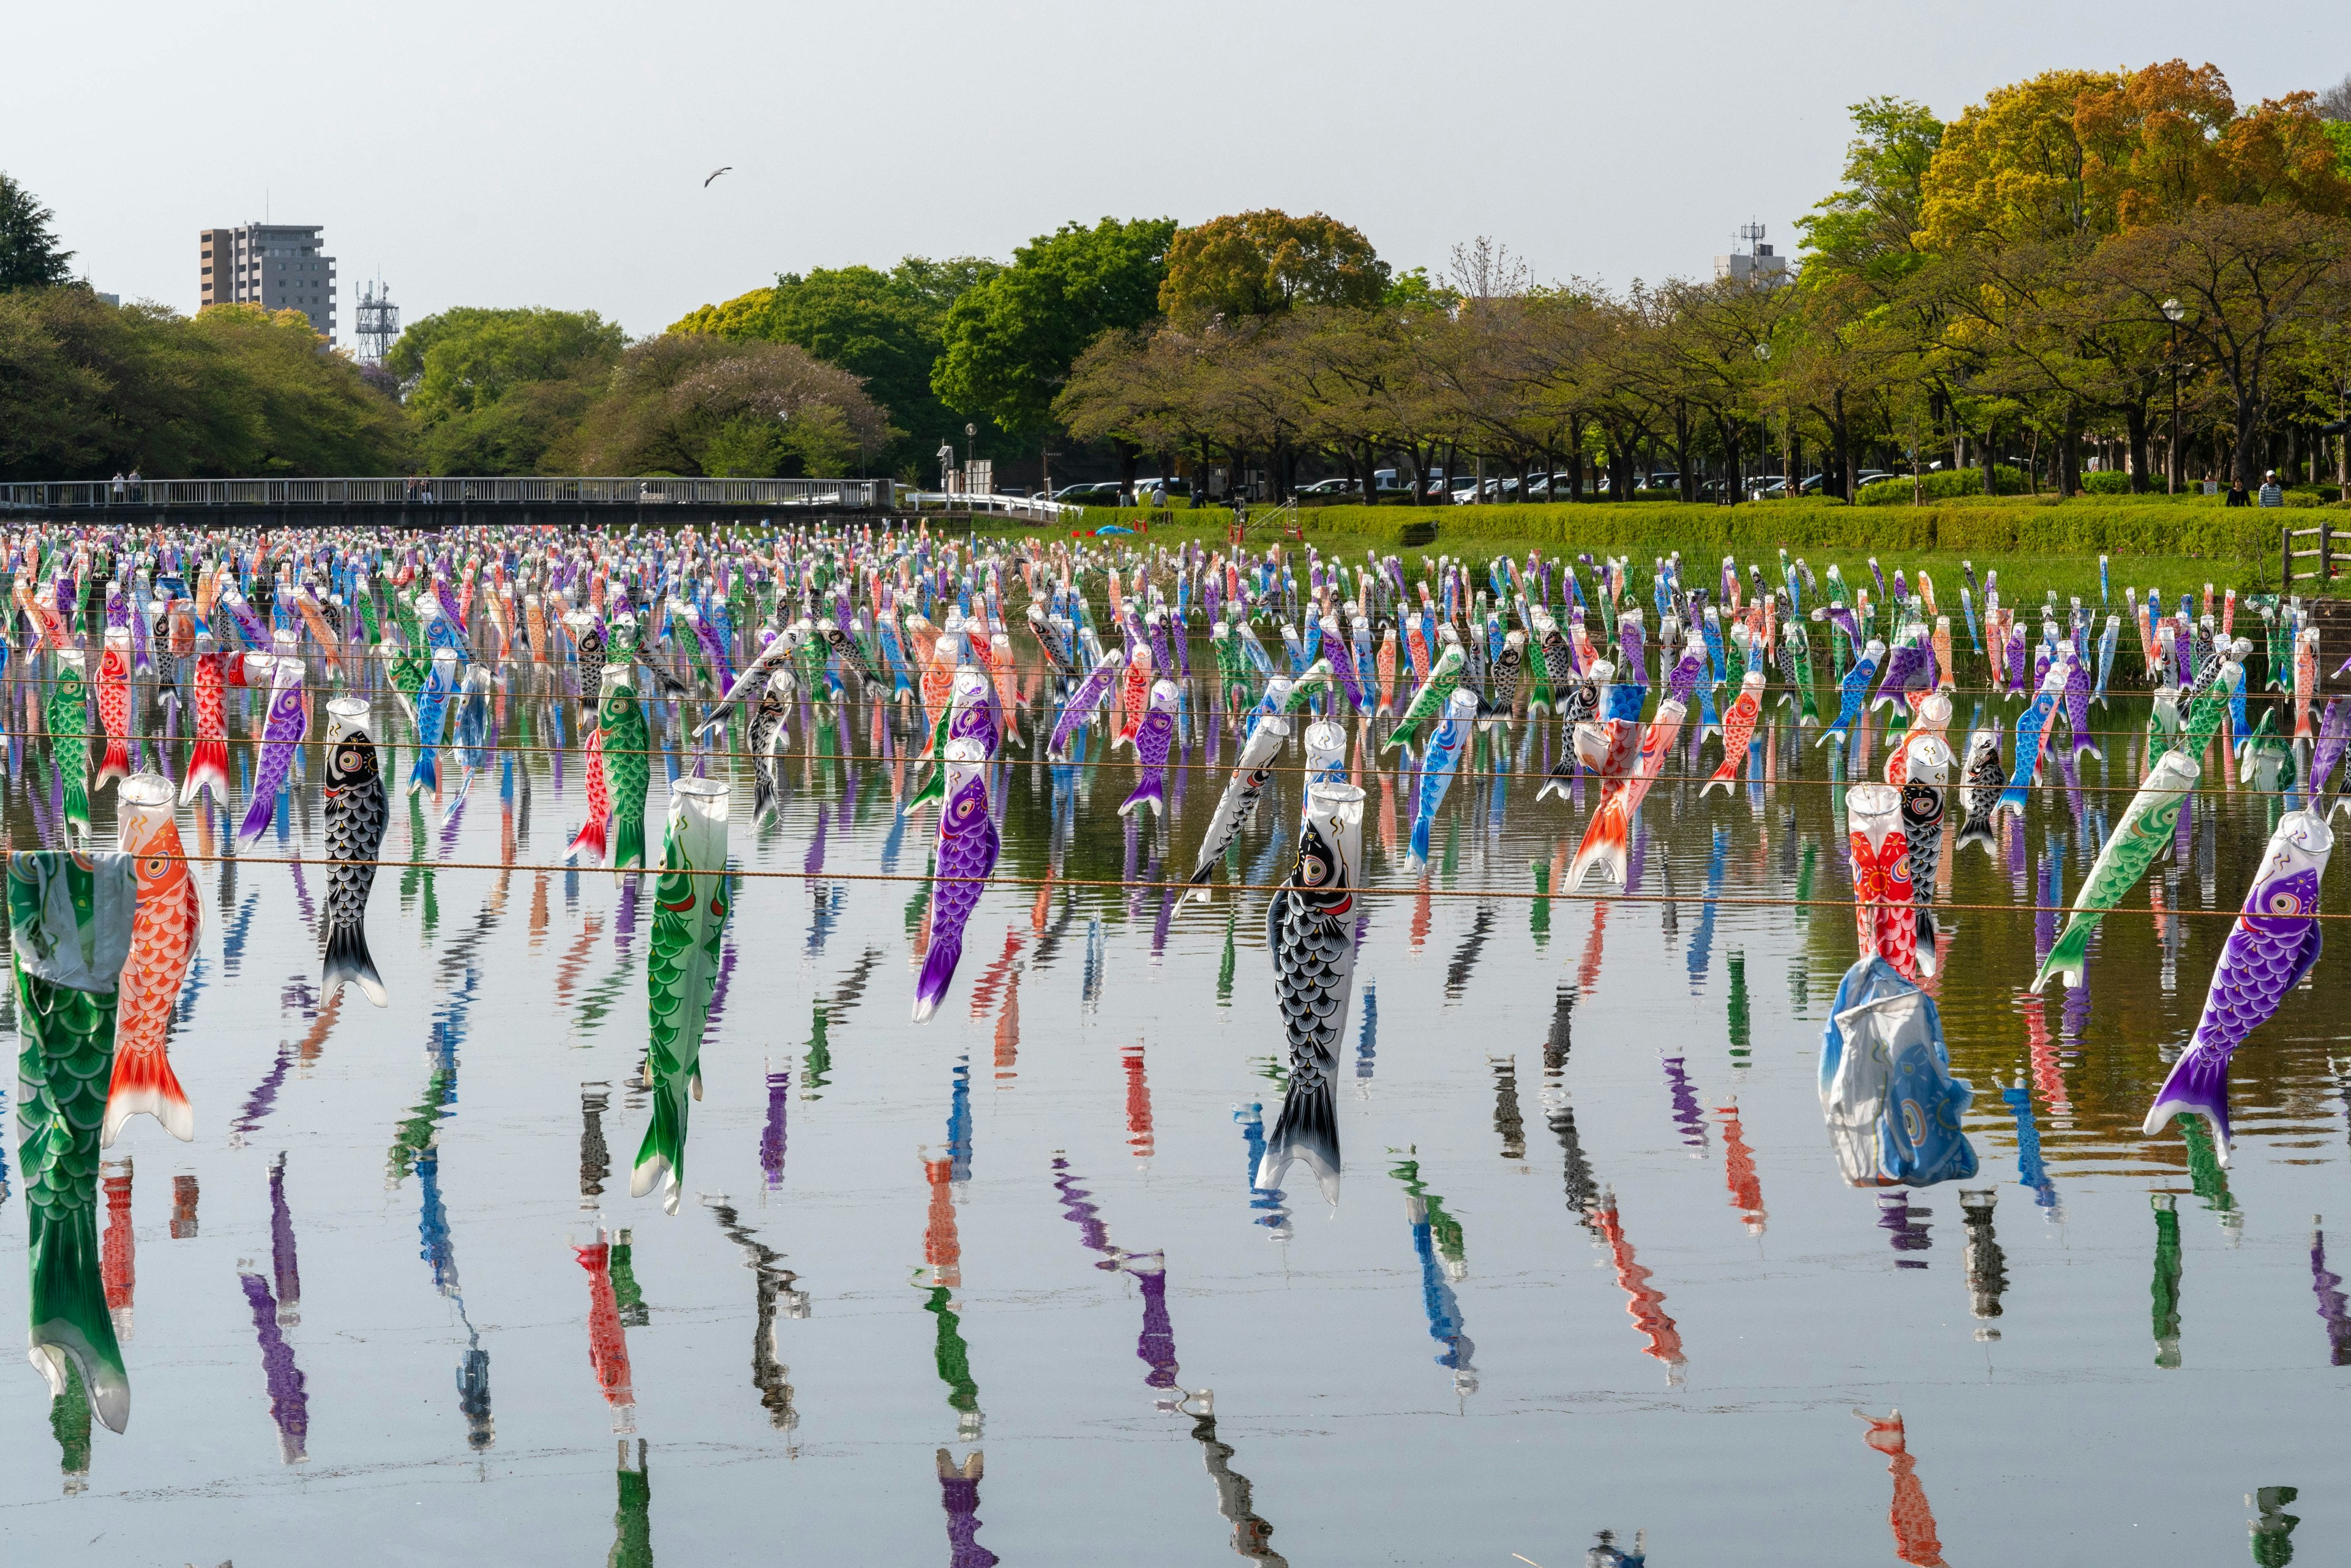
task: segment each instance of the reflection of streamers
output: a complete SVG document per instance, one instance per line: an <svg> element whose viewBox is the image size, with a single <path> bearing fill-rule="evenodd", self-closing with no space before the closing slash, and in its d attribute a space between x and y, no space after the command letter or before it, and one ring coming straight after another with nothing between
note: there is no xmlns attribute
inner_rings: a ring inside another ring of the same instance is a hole
<svg viewBox="0 0 2351 1568"><path fill-rule="evenodd" d="M1496 1100L1493 1125L1501 1144L1500 1158L1513 1162L1523 1160L1526 1153L1523 1118L1520 1104L1515 1057L1489 1057L1489 1064L1495 1082Z"/></svg>
<svg viewBox="0 0 2351 1568"><path fill-rule="evenodd" d="M964 1428L976 1431L980 1415L976 1381L971 1375L967 1347L960 1333L959 1316L948 1288L944 1284L930 1288L923 1309L935 1315L935 1364L937 1375L948 1386L948 1405L967 1419L960 1424Z"/></svg>
<svg viewBox="0 0 2351 1568"><path fill-rule="evenodd" d="M119 1341L132 1337L135 1283L135 1239L131 1228L132 1160L102 1161L101 1171L107 1223L101 1251L101 1280L106 1305Z"/></svg>
<svg viewBox="0 0 2351 1568"><path fill-rule="evenodd" d="M1448 966L1443 991L1447 999L1459 999L1464 993L1491 932L1495 912L1490 904L1481 901L1473 916L1471 927Z"/></svg>
<svg viewBox="0 0 2351 1568"><path fill-rule="evenodd" d="M283 1326L298 1325L301 1290L297 1247L285 1186L286 1154L282 1152L272 1161L269 1170L272 1257L277 1321Z"/></svg>
<svg viewBox="0 0 2351 1568"><path fill-rule="evenodd" d="M1916 1476L1916 1459L1907 1453L1904 1424L1897 1409L1881 1420L1857 1410L1854 1413L1870 1425L1865 1439L1871 1448L1889 1457L1888 1472L1894 1479L1894 1493L1889 1513L1897 1557L1917 1568L1943 1568L1944 1560L1932 1513L1921 1483Z"/></svg>
<svg viewBox="0 0 2351 1568"><path fill-rule="evenodd" d="M960 1286L959 1243L952 1195L952 1162L946 1159L925 1160L921 1163L930 1193L925 1234L925 1259L932 1272L933 1283L944 1286Z"/></svg>
<svg viewBox="0 0 2351 1568"><path fill-rule="evenodd" d="M1716 1108L1715 1114L1721 1118L1726 1154L1726 1182L1732 1206L1740 1211L1743 1223L1750 1234L1762 1235L1768 1219L1753 1154L1745 1138L1736 1101Z"/></svg>
<svg viewBox="0 0 2351 1568"><path fill-rule="evenodd" d="M607 1559L607 1568L653 1568L654 1560L650 1539L650 1476L645 1440L638 1439L634 1469L631 1467L626 1439L620 1442L617 1469L617 1503L614 1514L615 1540Z"/></svg>
<svg viewBox="0 0 2351 1568"><path fill-rule="evenodd" d="M600 1389L614 1414L614 1431L625 1432L633 1428L633 1396L627 1346L611 1273L611 1249L609 1234L600 1230L597 1242L574 1249L580 1264L590 1275L589 1355Z"/></svg>
<svg viewBox="0 0 2351 1568"><path fill-rule="evenodd" d="M1003 950L995 961L990 964L974 985L970 999L970 1017L975 1020L984 1019L994 1004L998 991L1013 972L1013 966L1024 944L1024 938L1018 930L1008 928Z"/></svg>
<svg viewBox="0 0 2351 1568"><path fill-rule="evenodd" d="M1424 875L1420 880L1412 915L1408 926L1408 940L1411 950L1416 954L1425 946L1433 922L1433 907L1427 877Z"/></svg>
<svg viewBox="0 0 2351 1568"><path fill-rule="evenodd" d="M767 1072L768 1113L759 1145L759 1160L766 1186L771 1190L780 1186L784 1176L788 1139L788 1111L790 1076L789 1071Z"/></svg>
<svg viewBox="0 0 2351 1568"><path fill-rule="evenodd" d="M1996 1239L1993 1218L1997 1197L1996 1189L1959 1191L1965 1230L1963 1261L1970 1294L1970 1312L1980 1323L1973 1337L1985 1343L2001 1338L1999 1329L1988 1325L2003 1312L2001 1299L2008 1282L2004 1264L2004 1251Z"/></svg>
<svg viewBox="0 0 2351 1568"><path fill-rule="evenodd" d="M1686 1071L1685 1058L1675 1056L1661 1058L1673 1109L1673 1120L1681 1131L1683 1146L1690 1149L1690 1158L1704 1159L1708 1146L1704 1120L1698 1099Z"/></svg>
<svg viewBox="0 0 2351 1568"><path fill-rule="evenodd" d="M752 1381L774 1429L789 1431L799 1424L787 1368L777 1354L776 1331L778 1315L799 1321L810 1316L809 1293L796 1288L797 1273L780 1265L781 1254L759 1241L756 1233L741 1224L737 1211L721 1196L704 1196L703 1202L712 1208L720 1228L747 1255L745 1266L755 1273L755 1324L752 1351Z"/></svg>
<svg viewBox="0 0 2351 1568"><path fill-rule="evenodd" d="M2346 1311L2346 1296L2341 1289L2342 1277L2326 1268L2325 1232L2314 1224L2312 1236L2311 1260L2314 1293L2318 1301L2317 1313L2325 1323L2330 1349L2330 1364L2336 1366L2351 1365L2351 1311Z"/></svg>
<svg viewBox="0 0 2351 1568"><path fill-rule="evenodd" d="M2021 1072L2015 1085L2001 1084L2001 1097L2015 1117L2018 1155L2019 1183L2034 1190L2036 1205L2050 1211L2046 1218L2057 1218L2058 1194L2043 1165L2037 1125L2032 1106L2030 1091Z"/></svg>
<svg viewBox="0 0 2351 1568"><path fill-rule="evenodd" d="M2158 1193L2149 1195L2158 1233L2150 1292L2152 1333L2158 1346L2155 1364L2164 1369L2177 1369L2181 1365L2179 1292L2183 1265L2175 1194Z"/></svg>
<svg viewBox="0 0 2351 1568"><path fill-rule="evenodd" d="M1125 1112L1129 1147L1135 1158L1150 1158L1155 1150L1151 1098L1145 1072L1144 1046L1139 1041L1123 1048L1122 1052L1125 1083Z"/></svg>
<svg viewBox="0 0 2351 1568"><path fill-rule="evenodd" d="M1274 1528L1253 1510L1253 1487L1249 1479L1231 1469L1229 1463L1236 1450L1217 1438L1216 1416L1208 1410L1196 1415L1191 1436L1203 1447L1205 1466L1217 1488L1218 1513L1234 1527L1229 1542L1236 1555L1276 1568L1287 1568L1287 1560L1269 1545Z"/></svg>
<svg viewBox="0 0 2351 1568"><path fill-rule="evenodd" d="M1669 1381L1679 1384L1686 1359L1681 1335L1672 1318L1663 1311L1664 1292L1648 1284L1652 1271L1636 1261L1634 1249L1624 1232L1614 1194L1604 1190L1593 1213L1593 1221L1603 1240L1609 1248L1617 1282L1627 1297L1627 1311L1648 1343L1644 1352L1667 1364Z"/></svg>
<svg viewBox="0 0 2351 1568"><path fill-rule="evenodd" d="M240 1282L250 1309L262 1357L273 1420L279 1429L282 1464L294 1464L307 1461L307 1383L279 1327L278 1306L272 1299L269 1287L256 1273L240 1272Z"/></svg>
<svg viewBox="0 0 2351 1568"><path fill-rule="evenodd" d="M937 1449L935 1462L942 1491L942 1506L947 1516L947 1529L950 1543L950 1568L994 1568L1000 1559L976 1540L981 1522L977 1515L979 1480L984 1473L984 1455L975 1448L958 1466L946 1448Z"/></svg>
<svg viewBox="0 0 2351 1568"><path fill-rule="evenodd" d="M1016 1079L1019 1035L1019 991L1021 975L1017 967L1008 977L1004 1003L996 1023L993 1038L993 1064L996 1080L1001 1084Z"/></svg>
<svg viewBox="0 0 2351 1568"><path fill-rule="evenodd" d="M595 1208L611 1169L610 1147L603 1133L602 1116L609 1105L610 1083L600 1082L581 1084L582 1127L580 1149L580 1187L582 1209Z"/></svg>
<svg viewBox="0 0 2351 1568"><path fill-rule="evenodd" d="M591 915L585 920L580 936L558 962L555 998L558 1009L568 1007L587 957L603 929L601 916Z"/></svg>
<svg viewBox="0 0 2351 1568"><path fill-rule="evenodd" d="M1877 1196L1879 1213L1876 1225L1890 1232L1890 1245L1897 1253L1932 1249L1928 1221L1932 1210L1912 1207L1909 1203L1910 1194L1907 1191L1882 1193ZM1929 1266L1925 1260L1897 1258L1896 1266L1899 1269L1922 1270Z"/></svg>
<svg viewBox="0 0 2351 1568"><path fill-rule="evenodd" d="M2030 991L2017 992L2018 1005L2024 1020L2034 1083L2052 1112L2053 1127L2061 1132L2072 1129L2072 1109L2061 1062L2047 1027L2043 998Z"/></svg>
<svg viewBox="0 0 2351 1568"><path fill-rule="evenodd" d="M1249 1161L1249 1206L1260 1213L1253 1222L1270 1230L1276 1239L1286 1239L1291 1234L1283 1193L1280 1188L1266 1189L1256 1186L1255 1176L1260 1167L1266 1145L1260 1103L1255 1103L1234 1108L1233 1120L1241 1127Z"/></svg>
<svg viewBox="0 0 2351 1568"><path fill-rule="evenodd" d="M1580 958L1577 980L1577 992L1587 997L1596 993L1596 984L1601 967L1609 904L1605 900L1593 902L1593 923Z"/></svg>

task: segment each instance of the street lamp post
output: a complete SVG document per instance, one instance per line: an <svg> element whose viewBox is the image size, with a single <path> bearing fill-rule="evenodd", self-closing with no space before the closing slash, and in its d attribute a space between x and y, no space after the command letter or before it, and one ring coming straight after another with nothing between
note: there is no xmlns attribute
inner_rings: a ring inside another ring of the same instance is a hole
<svg viewBox="0 0 2351 1568"><path fill-rule="evenodd" d="M2179 440L2179 369L2176 328L2185 313L2176 298L2166 298L2161 307L2162 313L2171 325L2170 342L2167 356L2170 377L2170 406L2167 464L2167 494L2177 494L2180 478L2180 456Z"/></svg>

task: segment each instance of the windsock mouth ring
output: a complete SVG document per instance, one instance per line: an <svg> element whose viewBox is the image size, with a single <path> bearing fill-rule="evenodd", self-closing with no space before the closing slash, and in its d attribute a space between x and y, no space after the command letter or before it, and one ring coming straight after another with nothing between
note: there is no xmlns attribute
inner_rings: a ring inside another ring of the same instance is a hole
<svg viewBox="0 0 2351 1568"><path fill-rule="evenodd" d="M365 699L347 696L330 700L325 706L329 718L357 727L368 717L369 705Z"/></svg>
<svg viewBox="0 0 2351 1568"><path fill-rule="evenodd" d="M124 779L118 787L118 799L124 804L139 808L152 808L171 805L176 799L177 789L171 780L157 773L142 772Z"/></svg>

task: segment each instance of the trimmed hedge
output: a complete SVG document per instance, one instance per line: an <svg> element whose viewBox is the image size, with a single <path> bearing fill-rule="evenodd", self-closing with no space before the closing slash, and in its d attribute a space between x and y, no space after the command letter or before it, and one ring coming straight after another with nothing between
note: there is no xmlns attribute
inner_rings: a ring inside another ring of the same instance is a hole
<svg viewBox="0 0 2351 1568"><path fill-rule="evenodd" d="M1982 473L1979 467L1955 470L1938 470L1917 476L1915 488L1912 477L1899 476L1876 481L1860 488L1856 503L1863 506L1911 505L1915 494L1922 494L1927 501L1950 501L1984 498ZM1994 474L1998 495L2022 495L2027 490L2022 472L2008 465L1996 465Z"/></svg>

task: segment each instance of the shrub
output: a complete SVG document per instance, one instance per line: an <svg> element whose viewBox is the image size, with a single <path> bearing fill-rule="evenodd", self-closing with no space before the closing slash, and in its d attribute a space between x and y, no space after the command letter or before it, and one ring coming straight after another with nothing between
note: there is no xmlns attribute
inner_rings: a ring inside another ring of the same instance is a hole
<svg viewBox="0 0 2351 1568"><path fill-rule="evenodd" d="M1941 470L1921 476L1917 482L1918 493L1928 501L1983 498L1981 469L1972 467L1965 469ZM1908 505L1914 497L1914 482L1907 476L1896 476L1864 486L1858 493L1858 504L1865 506ZM1998 494L2019 495L2026 490L2023 474L2013 466L1999 464L1994 472Z"/></svg>

